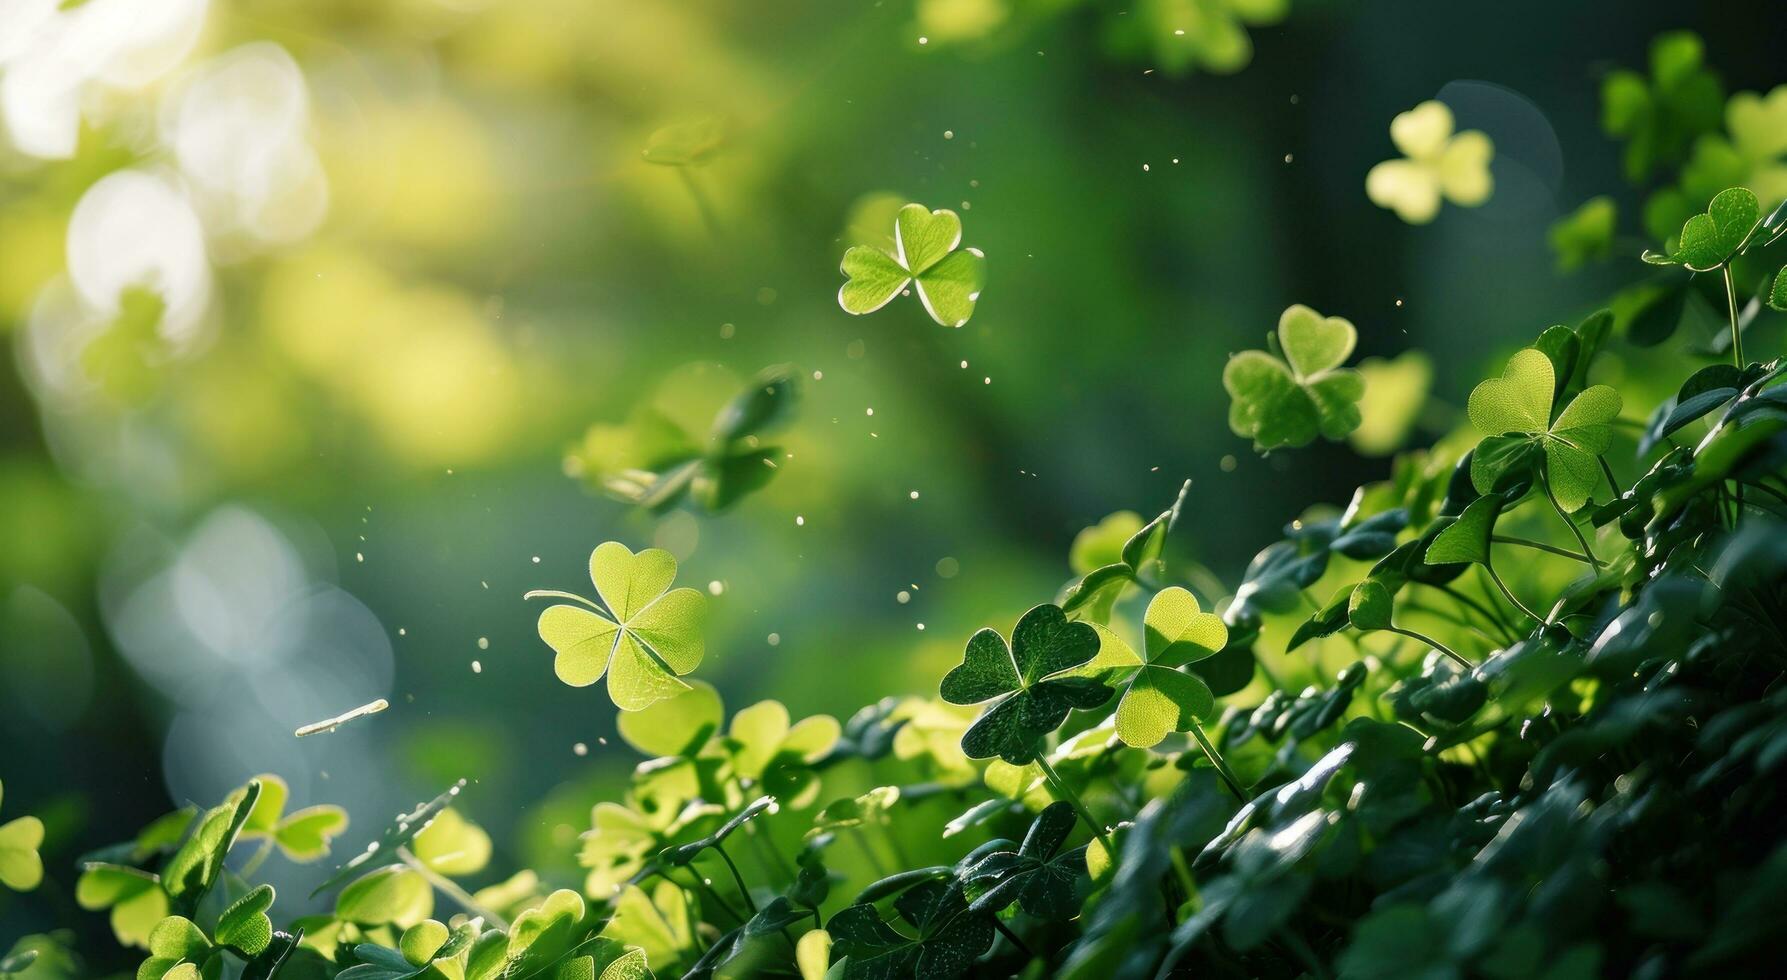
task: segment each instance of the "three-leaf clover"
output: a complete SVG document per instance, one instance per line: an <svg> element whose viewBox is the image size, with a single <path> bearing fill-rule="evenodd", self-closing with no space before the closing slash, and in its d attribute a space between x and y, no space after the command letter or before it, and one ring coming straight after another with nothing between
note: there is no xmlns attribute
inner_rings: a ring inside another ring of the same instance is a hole
<svg viewBox="0 0 1787 980"><path fill-rule="evenodd" d="M1500 438L1493 447L1487 439L1472 458L1471 483L1482 493L1493 491L1515 453L1505 452L1530 444L1542 447L1546 482L1559 505L1569 513L1585 505L1600 475L1596 460L1612 443L1612 423L1622 409L1621 395L1609 385L1594 385L1577 394L1553 420L1551 414L1557 378L1551 361L1541 350L1526 348L1513 355L1500 378L1485 379L1470 393L1467 410L1472 423L1486 435Z"/></svg>
<svg viewBox="0 0 1787 980"><path fill-rule="evenodd" d="M25 815L0 825L0 883L15 891L24 892L33 890L41 883L43 876L43 864L37 849L42 845L44 830L42 822L35 816ZM3 785L0 785L0 801L3 801Z"/></svg>
<svg viewBox="0 0 1787 980"><path fill-rule="evenodd" d="M1657 265L1680 265L1693 272L1706 272L1721 268L1743 249L1762 222L1761 205L1755 194L1746 188L1734 187L1723 191L1713 198L1705 212L1689 218L1682 228L1675 250L1667 255L1647 250L1642 257L1645 262Z"/></svg>
<svg viewBox="0 0 1787 980"><path fill-rule="evenodd" d="M894 901L895 910L918 934L912 938L888 926L872 904L859 903L838 911L826 925L833 940L832 957L835 964L845 957L844 980L893 980L906 977L946 980L962 975L991 947L994 934L989 916L970 912L960 884L930 879L905 890Z"/></svg>
<svg viewBox="0 0 1787 980"><path fill-rule="evenodd" d="M1098 632L1089 624L1068 621L1060 607L1047 604L1033 607L1016 623L1010 644L992 627L979 630L967 642L963 662L946 674L939 689L943 699L953 704L971 705L997 699L969 728L960 741L965 755L976 760L998 756L1013 765L1026 765L1035 758L1038 740L1061 725L1072 708L1090 709L1104 703L1110 692L1095 678L1059 675L1091 660L1099 648Z"/></svg>
<svg viewBox="0 0 1787 980"><path fill-rule="evenodd" d="M168 898L157 875L137 868L90 860L82 864L82 872L76 882L75 897L81 908L92 912L110 908L110 921L114 935L122 945L147 948L149 933L169 912Z"/></svg>
<svg viewBox="0 0 1787 980"><path fill-rule="evenodd" d="M1086 875L1086 846L1060 852L1077 819L1070 804L1059 800L1042 809L1017 850L996 850L984 856L964 873L966 883L985 889L969 904L972 911L999 912L1016 902L1027 914L1046 920L1060 920L1072 917L1076 910L1075 893L1078 882Z"/></svg>
<svg viewBox="0 0 1787 980"><path fill-rule="evenodd" d="M1697 135L1717 128L1724 94L1718 78L1703 65L1704 46L1700 38L1688 30L1660 34L1652 43L1650 51L1651 79L1629 70L1608 72L1602 87L1602 127L1610 135L1628 140L1623 161L1628 179L1639 182L1656 169L1679 161Z"/></svg>
<svg viewBox="0 0 1787 980"><path fill-rule="evenodd" d="M527 595L574 599L589 608L561 604L548 607L538 619L538 635L556 652L554 670L561 681L575 687L589 686L606 675L609 698L624 711L640 710L690 689L678 676L693 671L703 657L706 596L692 588L670 589L677 570L676 560L668 551L652 548L635 553L619 542L605 542L593 551L589 563L590 577L605 608L579 596L551 591L531 592Z"/></svg>
<svg viewBox="0 0 1787 980"><path fill-rule="evenodd" d="M1276 333L1276 347L1283 353L1283 360L1263 351L1249 350L1232 356L1224 370L1223 382L1232 400L1228 423L1236 435L1253 439L1257 450L1305 446L1319 434L1330 440L1343 439L1360 424L1361 416L1357 403L1364 394L1364 382L1359 372L1341 367L1356 345L1357 331L1349 321L1339 317L1324 317L1313 309L1299 304L1291 306L1282 313Z"/></svg>
<svg viewBox="0 0 1787 980"><path fill-rule="evenodd" d="M1127 684L1115 714L1116 731L1125 744L1140 748L1153 747L1169 733L1187 731L1198 721L1209 716L1214 707L1214 695L1203 678L1176 668L1212 657L1227 644L1228 629L1217 614L1202 611L1194 594L1176 585L1155 594L1144 615L1144 657Z"/></svg>
<svg viewBox="0 0 1787 980"><path fill-rule="evenodd" d="M1494 152L1491 140L1480 131L1472 130L1454 134L1454 117L1448 106L1436 100L1430 100L1396 116L1390 126L1391 139L1406 158L1381 162L1369 171L1365 180L1368 197L1378 206L1394 210L1403 221L1412 224L1428 224L1437 214L1443 198L1459 206L1474 207L1487 201L1494 186L1489 167Z"/></svg>
<svg viewBox="0 0 1787 980"><path fill-rule="evenodd" d="M349 823L348 813L340 806L324 804L299 809L288 814L284 812L289 790L284 780L273 773L256 776L261 785L260 793L240 832L241 840L264 838L277 845L287 858L296 862L309 862L327 856L331 840L345 831Z"/></svg>
<svg viewBox="0 0 1787 980"><path fill-rule="evenodd" d="M942 208L933 212L918 204L908 204L899 211L895 221L893 253L868 245L856 245L846 251L840 268L847 278L837 296L842 309L857 316L879 310L910 285L914 287L927 313L940 325L959 328L970 319L984 282L984 255L976 248L958 248L963 234L957 213Z"/></svg>
<svg viewBox="0 0 1787 980"><path fill-rule="evenodd" d="M841 725L829 715L811 716L791 725L787 708L777 700L766 700L740 710L734 715L727 734L735 775L761 784L765 790L798 810L810 804L819 790L818 778L811 766L830 752L841 736Z"/></svg>
<svg viewBox="0 0 1787 980"><path fill-rule="evenodd" d="M188 919L175 915L163 919L151 932L149 938L149 957L138 967L136 980L200 980L201 976L214 978L220 974L221 960L216 957L217 950L200 929Z"/></svg>

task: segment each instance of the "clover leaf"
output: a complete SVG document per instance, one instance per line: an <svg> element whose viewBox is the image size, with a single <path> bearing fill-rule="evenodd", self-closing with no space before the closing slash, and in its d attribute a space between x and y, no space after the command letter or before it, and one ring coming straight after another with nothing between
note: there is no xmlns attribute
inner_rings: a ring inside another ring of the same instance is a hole
<svg viewBox="0 0 1787 980"><path fill-rule="evenodd" d="M1428 224L1437 214L1443 199L1464 207L1477 207L1488 199L1494 186L1489 167L1494 152L1491 140L1478 130L1454 134L1454 115L1444 103L1430 100L1396 116L1390 125L1391 140L1406 158L1379 163L1368 172L1366 179L1367 196L1378 206L1393 210L1408 224Z"/></svg>
<svg viewBox="0 0 1787 980"><path fill-rule="evenodd" d="M1341 440L1360 425L1361 417L1357 404L1365 392L1363 379L1359 372L1341 367L1355 346L1357 334L1353 325L1342 317L1325 317L1308 307L1294 304L1282 313L1277 330L1277 346L1283 353L1283 359L1255 349L1233 355L1224 369L1223 383L1231 398L1229 424L1234 434L1254 440L1256 450L1306 446L1319 434L1331 441Z"/></svg>
<svg viewBox="0 0 1787 980"><path fill-rule="evenodd" d="M220 962L215 955L216 949L200 929L187 918L175 915L163 919L151 932L149 938L149 957L138 968L135 980L199 980L200 976L213 977L217 975Z"/></svg>
<svg viewBox="0 0 1787 980"><path fill-rule="evenodd" d="M1034 821L1017 851L997 850L985 855L964 873L965 882L984 889L969 905L971 911L999 912L1016 902L1027 914L1046 920L1070 919L1077 910L1075 888L1087 872L1085 845L1064 853L1060 851L1077 819L1069 802L1057 801L1044 808Z"/></svg>
<svg viewBox="0 0 1787 980"><path fill-rule="evenodd" d="M699 751L718 730L724 713L721 696L713 686L703 681L688 681L689 690L640 710L621 713L617 718L617 728L622 738L639 751L651 756L689 756Z"/></svg>
<svg viewBox="0 0 1787 980"><path fill-rule="evenodd" d="M627 885L614 901L612 917L600 933L604 939L643 950L647 961L654 964L670 963L692 944L692 929L688 900L677 885L669 881L661 881L649 892L637 885Z"/></svg>
<svg viewBox="0 0 1787 980"><path fill-rule="evenodd" d="M201 817L192 834L162 869L161 882L177 911L191 913L221 875L228 854L259 797L261 785L258 779L252 779L241 788L231 793L224 802Z"/></svg>
<svg viewBox="0 0 1787 980"><path fill-rule="evenodd" d="M42 822L35 816L25 815L0 825L0 883L15 891L24 892L33 890L42 882L43 866L38 850L42 845L44 830ZM0 785L0 801L3 801L3 785Z"/></svg>
<svg viewBox="0 0 1787 980"><path fill-rule="evenodd" d="M1508 468L1509 459L1529 443L1543 448L1546 482L1563 509L1571 513L1585 505L1600 475L1595 461L1611 444L1613 423L1623 406L1619 393L1608 385L1594 385L1577 394L1553 422L1551 414L1556 378L1552 362L1542 351L1527 347L1511 357L1501 377L1481 381L1468 398L1468 414L1473 424L1486 435L1504 437L1493 454L1479 451L1472 460L1471 479L1478 492L1492 492Z"/></svg>
<svg viewBox="0 0 1787 980"><path fill-rule="evenodd" d="M1460 563L1474 563L1488 566L1491 562L1491 544L1494 525L1506 500L1502 494L1490 492L1468 504L1458 516L1434 537L1424 554L1424 562L1429 565Z"/></svg>
<svg viewBox="0 0 1787 980"><path fill-rule="evenodd" d="M1076 538L1069 564L1083 577L1064 592L1061 605L1064 611L1097 623L1108 622L1115 604L1132 584L1158 578L1165 569L1163 557L1166 539L1177 523L1191 486L1191 480L1185 480L1172 505L1146 524L1130 512L1120 512L1107 517L1096 526L1082 530Z"/></svg>
<svg viewBox="0 0 1787 980"><path fill-rule="evenodd" d="M872 789L856 797L837 800L828 804L815 815L812 828L805 834L808 841L829 833L871 825L881 825L888 822L888 814L900 798L900 789L896 786L880 786Z"/></svg>
<svg viewBox="0 0 1787 980"><path fill-rule="evenodd" d="M432 871L444 876L455 877L476 874L487 865L492 852L492 842L487 832L461 815L456 809L449 807L442 810L429 825L416 834L410 846L413 855Z"/></svg>
<svg viewBox="0 0 1787 980"><path fill-rule="evenodd" d="M1617 206L1611 197L1603 195L1588 200L1574 211L1553 223L1548 232L1548 242L1555 256L1558 272L1569 272L1592 260L1604 259L1611 255L1617 220Z"/></svg>
<svg viewBox="0 0 1787 980"><path fill-rule="evenodd" d="M1703 43L1698 36L1685 30L1660 34L1652 43L1650 51L1650 79L1626 69L1609 72L1602 84L1602 128L1610 135L1628 140L1623 159L1627 178L1637 183L1656 170L1680 161L1695 136L1717 128L1724 97L1719 79L1703 65Z"/></svg>
<svg viewBox="0 0 1787 980"><path fill-rule="evenodd" d="M895 911L918 935L910 937L887 924L873 905L863 901L837 912L825 927L833 939L832 961L844 961L843 980L895 980L907 977L923 977L929 980L950 980L963 974L991 947L995 933L989 916L970 912L960 884L928 879L903 891L895 900Z"/></svg>
<svg viewBox="0 0 1787 980"><path fill-rule="evenodd" d="M1761 204L1755 194L1746 188L1734 187L1721 192L1711 200L1705 213L1694 215L1683 225L1675 250L1667 254L1646 251L1642 257L1645 262L1656 265L1680 265L1693 272L1707 272L1721 268L1743 249L1762 222Z"/></svg>
<svg viewBox="0 0 1787 980"><path fill-rule="evenodd" d="M1107 41L1117 54L1144 62L1153 69L1175 77L1197 69L1216 74L1236 73L1249 64L1254 50L1247 28L1279 23L1289 10L1289 0L1142 0L1121 16L1107 20Z"/></svg>
<svg viewBox="0 0 1787 980"><path fill-rule="evenodd" d="M855 245L846 251L840 269L848 278L837 294L840 307L856 316L879 310L909 286L914 287L927 313L939 325L961 328L973 314L984 280L984 255L977 248L959 248L962 236L961 221L955 212L944 209L931 211L919 204L907 204L896 215L892 254L872 245Z"/></svg>
<svg viewBox="0 0 1787 980"><path fill-rule="evenodd" d="M1214 696L1202 677L1176 669L1215 655L1227 644L1228 632L1219 615L1202 611L1194 594L1176 585L1161 591L1151 601L1144 615L1145 658L1129 680L1115 713L1116 732L1125 744L1140 748L1153 747L1169 733L1189 730L1198 721L1209 716L1214 707Z"/></svg>
<svg viewBox="0 0 1787 980"><path fill-rule="evenodd" d="M261 774L255 778L261 783L261 791L240 832L241 839L270 838L290 860L305 863L327 856L331 840L345 831L349 823L348 813L339 806L323 804L299 809L288 814L284 812L289 790L284 780L273 774Z"/></svg>
<svg viewBox="0 0 1787 980"><path fill-rule="evenodd" d="M226 908L219 918L216 929L216 943L235 949L247 958L255 957L268 948L273 938L273 925L266 913L276 898L272 885L262 884L253 889Z"/></svg>
<svg viewBox="0 0 1787 980"><path fill-rule="evenodd" d="M157 875L137 868L97 861L82 863L82 871L76 883L75 898L81 908L91 911L110 909L110 923L115 936L122 945L147 948L149 934L155 925L169 914L168 898Z"/></svg>
<svg viewBox="0 0 1787 980"><path fill-rule="evenodd" d="M670 552L654 548L635 553L619 542L605 542L593 551L589 562L590 576L604 607L572 594L549 591L529 592L528 597L572 598L589 608L562 604L549 607L539 617L538 634L556 653L554 668L560 680L574 687L589 686L607 674L607 689L612 702L624 711L640 710L689 690L689 685L676 676L691 672L703 658L706 596L692 588L671 589L678 565Z"/></svg>
<svg viewBox="0 0 1787 980"><path fill-rule="evenodd" d="M791 726L789 713L784 705L774 700L765 700L736 712L727 735L735 772L740 777L761 783L766 790L798 810L811 804L819 790L818 777L810 766L831 751L841 736L842 726L829 715L813 715Z"/></svg>
<svg viewBox="0 0 1787 980"><path fill-rule="evenodd" d="M995 630L983 627L966 644L963 662L945 675L939 692L945 701L963 706L995 701L963 734L960 747L969 758L982 759L997 756L1014 765L1026 765L1035 758L1037 741L1063 724L1071 708L1094 708L1106 701L1110 692L1094 677L1057 676L1092 659L1099 647L1098 633L1088 623L1068 622L1061 608L1048 603L1028 610L1014 627L1010 644Z"/></svg>

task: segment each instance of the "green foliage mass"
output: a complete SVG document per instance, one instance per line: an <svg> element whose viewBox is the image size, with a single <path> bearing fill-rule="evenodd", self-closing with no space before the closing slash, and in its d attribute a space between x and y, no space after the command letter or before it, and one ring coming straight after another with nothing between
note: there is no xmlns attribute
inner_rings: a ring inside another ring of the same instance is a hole
<svg viewBox="0 0 1787 980"><path fill-rule="evenodd" d="M1405 452L1346 504L1293 518L1230 588L1173 548L1183 515L1216 518L1218 503L1188 503L1188 487L1152 521L1121 511L1076 538L1063 589L972 634L932 696L887 697L840 721L766 700L730 713L715 688L691 676L705 656L707 595L674 585L678 565L667 551L603 542L588 561L596 599L551 590L537 627L561 681L582 688L605 678L623 739L644 754L621 798L596 805L580 849L583 889L553 888L530 871L474 892L459 883L490 865L492 840L459 810L463 781L384 825L367 848L315 878L329 911L293 918L257 872L273 849L298 862L321 861L348 815L326 804L287 812L284 782L256 776L209 809L184 808L81 860L74 898L143 954L137 980L637 980L648 976L842 978L1273 976L1560 977L1739 973L1775 955L1787 850L1781 819L1787 728L1787 360L1747 361L1733 266L1777 267L1785 222L1746 188L1729 188L1650 261L1677 276L1717 273L1728 302L1729 349L1689 358L1660 403L1620 374L1618 347L1662 344L1671 334L1610 310L1543 330L1468 394L1460 428L1431 446ZM1234 433L1264 451L1343 439L1361 425L1366 380L1346 365L1359 338L1351 322L1292 306L1265 350L1237 353L1224 370ZM937 322L959 326L972 312L981 268L953 213L902 208L891 252L859 245L845 257L844 309L868 313L911 287ZM1633 140L1627 169L1644 176L1680 157L1708 92L1697 49L1674 37L1659 44L1651 77L1609 77L1609 128ZM720 414L710 446L682 462L710 478L786 405L783 380L761 380ZM42 825L24 816L0 826L0 883L23 890L39 884ZM76 968L58 936L33 936L0 958L0 975ZM679 166L701 158L705 130L656 140L658 162ZM1787 306L1778 272L1743 307Z"/></svg>

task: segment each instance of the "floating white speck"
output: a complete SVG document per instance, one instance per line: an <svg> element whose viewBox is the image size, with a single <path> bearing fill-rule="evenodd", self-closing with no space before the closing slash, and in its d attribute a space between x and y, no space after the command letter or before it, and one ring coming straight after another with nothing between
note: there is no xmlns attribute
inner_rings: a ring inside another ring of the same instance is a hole
<svg viewBox="0 0 1787 980"><path fill-rule="evenodd" d="M481 662L477 660L473 660L471 663L472 672L481 674L482 670Z"/></svg>
<svg viewBox="0 0 1787 980"><path fill-rule="evenodd" d="M343 724L361 717L384 711L389 707L388 701L382 698L350 710L342 714L329 719L305 725L295 730L295 736L300 737L332 731Z"/></svg>
<svg viewBox="0 0 1787 980"><path fill-rule="evenodd" d="M780 634L771 632L766 639L767 643L771 646L778 646L781 640Z"/></svg>
<svg viewBox="0 0 1787 980"><path fill-rule="evenodd" d="M573 745L573 751L576 756L587 756L589 751L588 745L583 742L578 742Z"/></svg>
<svg viewBox="0 0 1787 980"><path fill-rule="evenodd" d="M480 650L488 650L490 645L487 637L479 637L477 641L477 645Z"/></svg>
<svg viewBox="0 0 1787 980"><path fill-rule="evenodd" d="M917 489L910 491L909 495L910 499L914 500L918 500L920 496L920 492Z"/></svg>
<svg viewBox="0 0 1787 980"><path fill-rule="evenodd" d="M541 557L537 555L532 557L531 561L535 564L541 564Z"/></svg>
<svg viewBox="0 0 1787 980"><path fill-rule="evenodd" d="M708 590L710 595L717 596L721 595L724 590L724 584L718 580L713 580L708 583Z"/></svg>
<svg viewBox="0 0 1787 980"><path fill-rule="evenodd" d="M917 631L925 631L925 624L921 622L916 624Z"/></svg>
<svg viewBox="0 0 1787 980"><path fill-rule="evenodd" d="M905 590L900 590L896 595L897 602L901 604L906 604L910 602L911 596L909 592Z"/></svg>
<svg viewBox="0 0 1787 980"><path fill-rule="evenodd" d="M795 522L796 526L804 526L804 515L796 515Z"/></svg>

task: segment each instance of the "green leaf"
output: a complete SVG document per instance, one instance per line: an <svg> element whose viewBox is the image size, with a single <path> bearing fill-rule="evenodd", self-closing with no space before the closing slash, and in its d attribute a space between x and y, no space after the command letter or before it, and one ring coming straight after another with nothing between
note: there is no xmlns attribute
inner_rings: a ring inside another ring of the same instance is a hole
<svg viewBox="0 0 1787 980"><path fill-rule="evenodd" d="M776 365L764 369L718 413L713 424L712 441L715 446L723 448L740 439L762 435L788 419L799 399L799 372L790 365Z"/></svg>
<svg viewBox="0 0 1787 980"><path fill-rule="evenodd" d="M1485 440L1472 460L1472 482L1480 493L1507 487L1506 476L1529 458L1520 435L1529 437L1544 449L1546 481L1566 512L1580 509L1587 501L1600 476L1596 460L1612 444L1612 423L1623 407L1619 393L1608 385L1594 385L1580 392L1552 422L1550 416L1556 376L1551 358L1536 348L1527 348L1514 354L1501 377L1482 381L1472 392L1467 406L1472 423L1489 437L1504 437L1497 441Z"/></svg>
<svg viewBox="0 0 1787 980"><path fill-rule="evenodd" d="M275 829L274 838L281 851L292 861L303 863L319 860L328 855L332 839L345 832L349 824L348 813L339 806L323 804L294 811L283 818Z"/></svg>
<svg viewBox="0 0 1787 980"><path fill-rule="evenodd" d="M192 835L169 860L162 872L161 881L176 910L191 913L222 873L225 859L259 797L261 786L260 780L250 780L245 786L233 792L223 803L209 811L202 817Z"/></svg>
<svg viewBox="0 0 1787 980"><path fill-rule="evenodd" d="M1094 678L1054 676L1090 661L1099 650L1098 633L1089 624L1067 621L1061 607L1041 604L1025 613L1014 629L1010 645L994 630L984 627L968 640L963 662L944 676L939 693L952 704L971 705L996 700L962 736L962 750L972 759L999 757L1016 766L1032 762L1038 740L1061 725L1071 709L1096 707L1109 697L1109 691Z"/></svg>
<svg viewBox="0 0 1787 980"><path fill-rule="evenodd" d="M1156 594L1144 615L1145 663L1129 680L1115 714L1117 735L1128 745L1145 748L1158 744L1170 732L1188 731L1196 722L1208 717L1214 709L1214 695L1201 677L1174 669L1213 656L1227 644L1228 630L1219 616L1202 611L1194 594L1176 585Z"/></svg>
<svg viewBox="0 0 1787 980"><path fill-rule="evenodd" d="M1296 304L1283 312L1277 330L1278 346L1284 352L1285 361L1261 351L1245 351L1231 357L1224 370L1223 383L1231 398L1229 424L1236 435L1253 439L1257 450L1308 445L1319 434L1330 440L1341 440L1358 427L1362 418L1357 404L1365 392L1362 375L1341 367L1356 343L1356 329L1345 318L1325 317L1307 307Z"/></svg>
<svg viewBox="0 0 1787 980"><path fill-rule="evenodd" d="M1069 551L1069 564L1075 574L1084 576L1101 567L1121 563L1124 545L1143 528L1144 522L1137 512L1125 510L1108 515L1095 525L1084 528L1075 537Z"/></svg>
<svg viewBox="0 0 1787 980"><path fill-rule="evenodd" d="M428 880L417 871L401 866L386 866L373 871L346 886L337 898L334 913L337 918L365 926L373 926L391 923L401 926L411 925L428 917L433 909L433 889Z"/></svg>
<svg viewBox="0 0 1787 980"><path fill-rule="evenodd" d="M349 860L311 893L313 898L363 871L400 861L400 849L404 848L456 799L465 786L465 781L461 780L440 795L399 816L383 828L378 838L369 845L367 849Z"/></svg>
<svg viewBox="0 0 1787 980"><path fill-rule="evenodd" d="M250 959L268 948L273 936L273 925L266 912L276 898L272 885L261 884L229 906L220 916L216 929L216 940L218 944L232 947Z"/></svg>
<svg viewBox="0 0 1787 980"><path fill-rule="evenodd" d="M665 126L651 133L641 157L647 162L664 166L681 167L703 163L710 159L724 143L725 129L722 123L715 117L702 117Z"/></svg>
<svg viewBox="0 0 1787 980"><path fill-rule="evenodd" d="M882 308L909 285L914 287L927 313L940 325L959 328L971 317L984 281L984 255L976 248L959 249L962 233L960 218L951 210L930 211L920 204L906 204L896 215L893 255L871 245L856 245L846 251L840 268L847 278L837 297L843 310L859 316Z"/></svg>
<svg viewBox="0 0 1787 980"><path fill-rule="evenodd" d="M15 891L24 892L33 890L42 882L43 866L38 851L44 838L44 826L37 817L28 815L16 818L0 826L0 883Z"/></svg>
<svg viewBox="0 0 1787 980"><path fill-rule="evenodd" d="M1369 456L1384 456L1402 448L1407 442L1426 406L1433 379L1433 367L1430 357L1418 350L1407 350L1393 359L1368 358L1360 362L1357 369L1362 380L1363 394L1359 402L1361 422L1348 436L1349 444L1360 453Z"/></svg>
<svg viewBox="0 0 1787 980"><path fill-rule="evenodd" d="M156 875L136 868L101 862L85 862L76 883L75 898L81 908L92 911L111 908L110 921L114 934L122 945L147 949L149 933L169 912L168 898Z"/></svg>
<svg viewBox="0 0 1787 980"><path fill-rule="evenodd" d="M1045 807L1033 822L1018 850L996 850L987 854L963 873L963 881L980 892L968 906L971 912L1000 912L1015 902L1027 914L1049 921L1065 920L1077 913L1076 888L1087 875L1085 846L1063 853L1061 848L1074 828L1076 817L1070 804L1060 800Z"/></svg>
<svg viewBox="0 0 1787 980"><path fill-rule="evenodd" d="M991 947L994 935L989 916L970 912L959 884L928 880L907 889L895 900L896 911L917 934L911 937L889 926L871 904L855 904L835 914L826 926L833 939L832 959L848 958L843 975L848 980L893 980L904 977L922 977L928 980L951 980L966 973L978 958Z"/></svg>
<svg viewBox="0 0 1787 980"><path fill-rule="evenodd" d="M1787 311L1787 267L1783 267L1775 277L1767 299L1767 305L1771 308L1778 311Z"/></svg>
<svg viewBox="0 0 1787 980"><path fill-rule="evenodd" d="M723 702L717 690L705 681L691 680L687 691L637 711L623 712L617 717L617 727L622 738L635 748L649 756L692 756L717 732L723 719Z"/></svg>
<svg viewBox="0 0 1787 980"><path fill-rule="evenodd" d="M1491 538L1496 520L1505 501L1501 494L1489 493L1472 502L1445 529L1440 531L1426 550L1423 561L1430 566L1465 562L1489 565L1491 558Z"/></svg>
<svg viewBox="0 0 1787 980"><path fill-rule="evenodd" d="M475 874L487 866L492 850L491 838L483 829L466 819L455 809L449 807L439 812L429 825L416 834L411 845L413 855L431 870L444 876L455 877Z"/></svg>
<svg viewBox="0 0 1787 980"><path fill-rule="evenodd" d="M1706 272L1721 268L1743 248L1762 219L1760 203L1755 194L1746 188L1734 187L1723 191L1713 198L1705 213L1693 216L1684 224L1675 251L1666 255L1646 251L1643 257L1646 262L1665 265L1680 265L1694 272Z"/></svg>
<svg viewBox="0 0 1787 980"><path fill-rule="evenodd" d="M149 937L149 957L138 967L137 980L161 980L165 977L197 980L198 969L211 959L213 947L202 931L188 919L177 915L165 918L153 928ZM190 969L179 970L184 965Z"/></svg>
<svg viewBox="0 0 1787 980"><path fill-rule="evenodd" d="M1354 627L1364 631L1388 629L1392 625L1393 597L1390 589L1376 579L1365 579L1353 589L1348 605L1348 620Z"/></svg>
<svg viewBox="0 0 1787 980"><path fill-rule="evenodd" d="M606 939L642 949L649 963L670 963L693 944L688 903L680 888L668 881L659 881L650 893L635 885L626 886L614 902L612 919L600 933Z"/></svg>
<svg viewBox="0 0 1787 980"><path fill-rule="evenodd" d="M822 929L812 929L802 935L796 945L796 963L802 980L824 980L831 963L830 953L834 942L830 933Z"/></svg>
<svg viewBox="0 0 1787 980"><path fill-rule="evenodd" d="M1548 240L1560 272L1569 272L1590 261L1604 259L1611 255L1617 222L1617 206L1611 197L1599 196L1587 201L1574 211L1553 223L1548 233Z"/></svg>
<svg viewBox="0 0 1787 980"><path fill-rule="evenodd" d="M688 691L690 686L677 678L698 666L704 654L706 596L693 588L670 589L678 567L673 556L661 549L646 549L636 554L619 542L606 542L592 551L589 573L608 614L586 607L560 604L549 607L539 616L538 634L556 653L554 669L561 681L576 687L589 686L607 674L610 699L624 711L638 710ZM532 591L528 596L557 595Z"/></svg>

